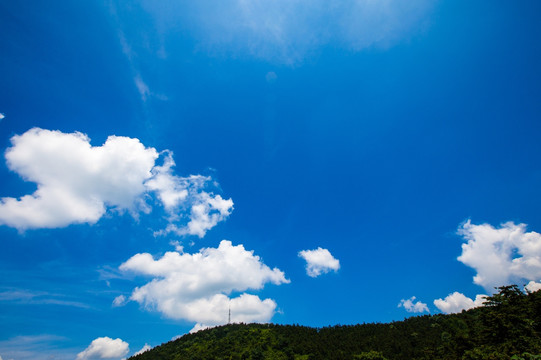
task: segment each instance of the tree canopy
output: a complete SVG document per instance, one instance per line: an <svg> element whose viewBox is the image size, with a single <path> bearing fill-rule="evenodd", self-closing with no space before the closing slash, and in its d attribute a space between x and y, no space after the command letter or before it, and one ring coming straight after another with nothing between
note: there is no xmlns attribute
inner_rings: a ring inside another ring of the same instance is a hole
<svg viewBox="0 0 541 360"><path fill-rule="evenodd" d="M385 324L376 323L313 328L297 325L253 324L230 324L185 335L178 339L164 344L130 359L139 360L227 359L231 360L252 359L290 360L359 359L385 360L398 359L464 359L468 360L483 359L511 359L520 360L541 359L541 296L541 292L524 293L515 285L499 287L498 292L486 299L484 306L455 314L445 315L441 314L419 316Z"/></svg>

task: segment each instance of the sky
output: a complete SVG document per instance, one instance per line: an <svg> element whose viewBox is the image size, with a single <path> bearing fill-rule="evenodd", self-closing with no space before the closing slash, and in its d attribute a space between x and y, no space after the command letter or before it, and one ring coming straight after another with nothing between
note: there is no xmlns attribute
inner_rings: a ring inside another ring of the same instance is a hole
<svg viewBox="0 0 541 360"><path fill-rule="evenodd" d="M230 322L267 322L313 326L397 321L415 315L459 312L477 306L500 285L516 284L531 292L541 288L541 162L541 30L539 1L391 0L172 0L19 2L7 0L0 5L0 359L122 359L193 331Z"/></svg>

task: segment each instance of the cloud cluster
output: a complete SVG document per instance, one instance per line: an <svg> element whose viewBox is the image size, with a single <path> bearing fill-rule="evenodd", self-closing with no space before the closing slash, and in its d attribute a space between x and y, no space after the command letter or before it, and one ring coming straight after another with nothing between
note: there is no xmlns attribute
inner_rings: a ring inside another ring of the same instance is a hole
<svg viewBox="0 0 541 360"><path fill-rule="evenodd" d="M182 253L177 251L165 253L161 258L156 260L148 253L137 254L121 265L120 270L152 277L152 281L140 287L135 288L129 299L137 302L151 310L157 310L169 318L186 320L197 323L194 329L199 329L209 326L227 323L229 307L231 310L231 321L236 322L267 322L273 315L277 304L271 299L262 300L257 296L245 293L233 298L228 297L232 292L242 292L250 289L259 290L268 282L278 285L290 282L285 277L283 272L276 268L270 270L253 251L248 251L241 245L233 246L230 241L222 240L217 248L205 248L194 254Z"/></svg>
<svg viewBox="0 0 541 360"><path fill-rule="evenodd" d="M318 249L312 250L303 250L298 253L299 257L303 258L306 262L306 270L307 274L311 277L316 277L322 274L327 273L331 271L337 271L340 267L339 260L333 257L329 251L320 247L316 248Z"/></svg>
<svg viewBox="0 0 541 360"><path fill-rule="evenodd" d="M420 301L415 302L416 298L415 296L414 296L409 299L402 299L399 304L398 307L402 307L408 312L416 313L429 312L429 310L427 304Z"/></svg>
<svg viewBox="0 0 541 360"><path fill-rule="evenodd" d="M107 337L99 337L91 342L91 344L84 350L77 355L76 360L104 359L120 358L128 354L129 350L129 344L118 338L114 339Z"/></svg>
<svg viewBox="0 0 541 360"><path fill-rule="evenodd" d="M486 299L486 295L477 295L475 300L466 297L463 293L455 292L450 294L444 299L438 299L434 300L434 305L442 312L447 314L456 313L473 308L483 306L483 304Z"/></svg>
<svg viewBox="0 0 541 360"><path fill-rule="evenodd" d="M203 46L212 52L224 52L235 55L246 55L289 64L300 61L307 55L328 44L356 51L375 45L387 46L404 37L413 29L417 28L429 12L434 2L427 0L412 0L408 1L392 0L379 1L367 0L250 0L233 0L215 1L205 0L189 3L167 0L160 2L159 7L155 2L147 0L142 2L145 9L154 17L159 26L158 33L162 34L177 30L180 25L190 27L191 32ZM183 19L184 14L190 14L190 19Z"/></svg>
<svg viewBox="0 0 541 360"><path fill-rule="evenodd" d="M462 245L462 254L458 257L459 261L476 270L477 274L473 278L475 284L481 285L488 291L492 291L495 287L519 282L523 280L536 280L541 279L541 234L534 232L526 232L526 225L507 222L496 228L489 224L476 225L468 221L459 228L458 232L467 242Z"/></svg>
<svg viewBox="0 0 541 360"><path fill-rule="evenodd" d="M211 178L200 176L178 177L171 172L174 165L171 151L163 151L164 165L155 165L161 154L153 148L144 146L138 139L110 135L102 146L91 146L89 137L79 132L69 133L33 128L23 134L12 137L12 145L5 154L8 167L26 180L37 184L37 189L32 195L25 195L20 198L5 197L0 200L0 223L23 231L27 229L64 227L72 224L97 222L110 209L118 211L128 211L135 216L142 212L149 213L151 208L145 201L145 196L155 194L169 215L169 227L174 227L178 233L202 236L211 228L228 217L233 208L233 201L204 190Z"/></svg>

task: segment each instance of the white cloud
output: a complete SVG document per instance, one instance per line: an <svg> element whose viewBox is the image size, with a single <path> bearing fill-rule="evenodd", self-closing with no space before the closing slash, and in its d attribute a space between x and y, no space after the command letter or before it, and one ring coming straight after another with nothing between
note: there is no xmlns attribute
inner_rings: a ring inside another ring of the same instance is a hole
<svg viewBox="0 0 541 360"><path fill-rule="evenodd" d="M102 146L91 146L89 137L79 132L67 133L34 128L21 135L16 135L11 139L12 147L8 148L5 155L9 169L19 174L23 179L37 184L37 189L32 195L25 195L19 199L8 197L0 199L0 223L23 231L27 229L64 227L76 223L95 223L110 209L129 212L136 216L141 212L149 213L150 209L144 200L144 195L155 194L169 216L169 227L173 227L178 233L202 236L219 222L225 220L233 210L233 201L207 191L206 187L212 178L198 175L186 177L175 176L172 171L174 164L171 151L163 151L164 164L160 166L155 164L160 155L154 148L144 146L138 139L110 135Z"/></svg>
<svg viewBox="0 0 541 360"><path fill-rule="evenodd" d="M197 188L202 187L207 178L199 177L184 178L173 175L172 169L175 165L171 152L166 151L163 166L155 166L152 170L153 176L145 182L146 187L150 190L155 192L167 210L173 210L188 197L188 189L192 183L196 185Z"/></svg>
<svg viewBox="0 0 541 360"><path fill-rule="evenodd" d="M137 352L133 355L133 356L141 354L153 348L148 344L144 343L146 344Z"/></svg>
<svg viewBox="0 0 541 360"><path fill-rule="evenodd" d="M185 228L178 229L177 233L182 235L186 233L199 236L201 238L205 235L208 230L214 227L217 223L226 219L230 214L233 208L233 201L230 199L224 199L219 195L212 196L204 192L200 192L194 204L191 206L190 220Z"/></svg>
<svg viewBox="0 0 541 360"><path fill-rule="evenodd" d="M107 337L101 337L92 341L90 345L83 351L78 354L76 360L99 359L107 359L120 358L126 355L129 351L129 344L118 338L114 339Z"/></svg>
<svg viewBox="0 0 541 360"><path fill-rule="evenodd" d="M166 252L161 259L155 260L149 253L137 254L121 265L120 270L153 277L153 280L142 286L134 289L130 299L144 305L146 309L157 310L169 318L189 320L198 323L195 327L210 326L227 323L229 307L231 309L231 321L236 322L267 322L273 315L277 304L271 299L262 300L257 296L244 293L234 299L227 296L233 292L241 292L251 289L261 289L268 282L275 284L290 283L278 268L271 269L250 251L245 250L242 245L233 246L230 241L222 240L218 248L205 248L194 254L175 252Z"/></svg>
<svg viewBox="0 0 541 360"><path fill-rule="evenodd" d="M0 204L0 222L20 229L67 226L72 223L95 223L105 212L107 205L121 209L135 209L135 201L145 190L143 181L148 178L158 154L153 148L146 148L136 139L110 136L102 147L92 147L87 136L81 133L65 134L61 132L34 128L21 135L16 135L11 139L13 146L7 150L5 155L8 167L26 180L37 183L38 188L34 194L24 196L19 200L12 198L3 198Z"/></svg>
<svg viewBox="0 0 541 360"><path fill-rule="evenodd" d="M524 288L526 291L530 293L535 292L539 290L541 290L541 282L530 281Z"/></svg>
<svg viewBox="0 0 541 360"><path fill-rule="evenodd" d="M166 152L163 166L155 166L152 172L153 176L145 184L148 189L155 192L161 201L169 215L170 224L166 229L156 232L157 235L162 235L173 232L179 235L196 235L201 238L205 236L206 232L228 217L233 210L233 203L232 199L224 199L219 195L207 192L203 190L206 184L212 180L211 178L199 175L192 175L188 177L180 177L173 174L171 168L175 165L171 152ZM183 218L182 213L178 213L179 208L184 208L189 214L189 222L185 225L179 226L177 222Z"/></svg>
<svg viewBox="0 0 541 360"><path fill-rule="evenodd" d="M486 298L486 295L477 295L475 300L466 297L463 293L455 292L450 294L444 299L438 299L434 300L434 304L438 309L444 313L448 314L453 313L458 313L463 310L467 310L473 308L482 306Z"/></svg>
<svg viewBox="0 0 541 360"><path fill-rule="evenodd" d="M113 303L112 302L113 307L119 307L124 306L127 300L125 296L124 295L120 295L114 298Z"/></svg>
<svg viewBox="0 0 541 360"><path fill-rule="evenodd" d="M387 46L408 36L411 31L418 28L433 6L434 0L385 0L381 1L365 0L227 0L218 2L206 0L191 3L177 2L173 0L162 1L159 6L153 1L142 1L146 10L153 15L158 26L157 33L164 34L177 31L180 26L187 26L203 47L213 53L222 52L236 56L246 55L289 64L302 61L304 57L328 44L356 51L372 46ZM190 19L184 19L185 14L189 14Z"/></svg>
<svg viewBox="0 0 541 360"><path fill-rule="evenodd" d="M339 260L333 257L329 251L318 246L318 249L312 250L303 250L298 253L299 257L301 257L307 262L306 266L306 270L307 274L311 277L316 277L322 274L330 272L332 270L336 272L340 267Z"/></svg>
<svg viewBox="0 0 541 360"><path fill-rule="evenodd" d="M468 242L462 245L462 253L457 259L463 263L475 269L477 273L473 279L475 284L481 285L488 291L492 291L496 287L525 280L536 280L541 278L541 234L534 232L526 232L526 224L517 225L512 222L507 222L496 228L489 224L475 225L468 221L458 229L458 233Z"/></svg>
<svg viewBox="0 0 541 360"><path fill-rule="evenodd" d="M0 113L0 120L4 119L5 117L6 116L2 113ZM0 359L1 360L1 357Z"/></svg>
<svg viewBox="0 0 541 360"><path fill-rule="evenodd" d="M415 296L414 296L409 299L405 300L406 299L402 299L399 304L398 307L404 307L407 312L420 313L425 312L429 312L429 310L426 304L419 301L415 302L416 298Z"/></svg>

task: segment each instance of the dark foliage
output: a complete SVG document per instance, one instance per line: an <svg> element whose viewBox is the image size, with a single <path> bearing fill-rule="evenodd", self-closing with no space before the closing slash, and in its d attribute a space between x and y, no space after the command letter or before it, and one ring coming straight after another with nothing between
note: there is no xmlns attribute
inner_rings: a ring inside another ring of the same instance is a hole
<svg viewBox="0 0 541 360"><path fill-rule="evenodd" d="M371 359L375 360L410 359L512 359L520 360L541 359L541 343L541 291L525 294L516 286L500 287L498 293L488 298L484 306L457 314L447 315L428 315L409 318L403 321L381 324L369 324L312 328L296 325L250 324L230 324L186 335L130 359L136 360L233 359L311 360L336 359Z"/></svg>

